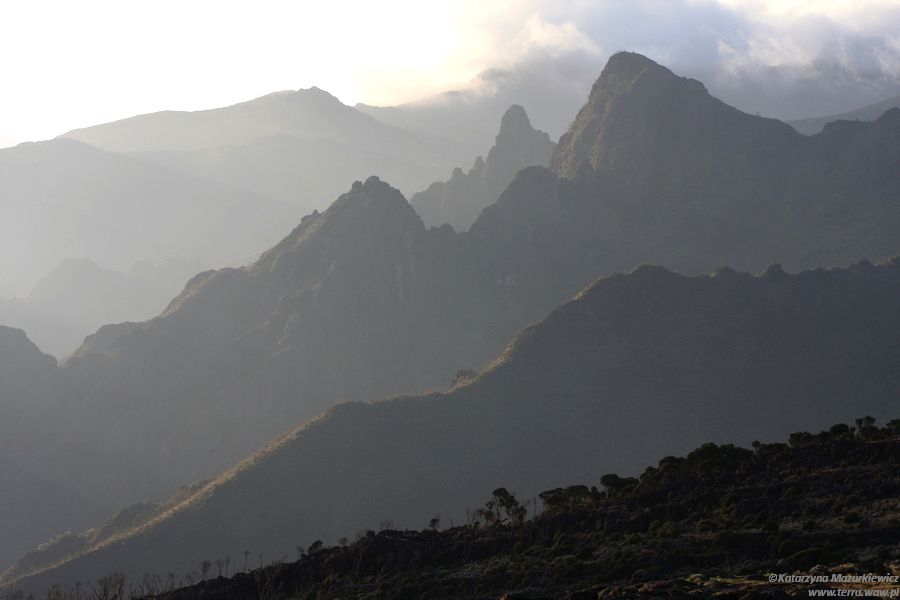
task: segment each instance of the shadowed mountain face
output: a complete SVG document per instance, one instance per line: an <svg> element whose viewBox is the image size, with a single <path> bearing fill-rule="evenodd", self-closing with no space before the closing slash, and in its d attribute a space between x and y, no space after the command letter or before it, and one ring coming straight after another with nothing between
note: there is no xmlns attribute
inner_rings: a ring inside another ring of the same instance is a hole
<svg viewBox="0 0 900 600"><path fill-rule="evenodd" d="M900 344L900 260L879 267L863 264L847 269L788 275L775 266L759 278L725 269L711 276L689 278L653 266L599 281L518 337L483 376L447 392L370 404L344 404L282 438L204 487L191 499L120 541L102 546L26 583L33 590L53 582L92 579L118 568L131 576L189 569L208 559L240 556L244 550L277 558L314 539L333 540L390 519L416 529L436 513L463 523L462 509L479 505L485 490L501 484L526 499L543 490L575 481L596 481L603 472L635 473L654 456L683 453L703 440L747 442L783 437L805 424L816 429L855 414L893 415L898 408Z"/></svg>
<svg viewBox="0 0 900 600"><path fill-rule="evenodd" d="M790 125L799 132L805 135L813 135L822 132L828 124L838 121L874 121L892 108L900 108L900 96L898 96L858 109L839 114L813 118L789 121Z"/></svg>
<svg viewBox="0 0 900 600"><path fill-rule="evenodd" d="M486 161L479 156L471 170L464 174L460 168L455 169L450 181L434 183L427 189L412 196L410 202L427 226L438 226L447 223L459 232L468 229L485 207L495 202L519 170L531 166L544 166L548 164L553 151L554 145L547 134L533 129L524 109L518 105L512 105L503 116L500 128Z"/></svg>
<svg viewBox="0 0 900 600"><path fill-rule="evenodd" d="M623 52L612 57L569 132L560 139L550 168L571 185L556 185L571 207L552 211L553 221L563 221L572 213L579 222L569 221L553 226L567 229L585 223L577 241L582 246L599 237L610 250L632 260L664 264L685 272L708 270L724 264L741 269L758 269L761 261L782 263L790 269L891 257L896 251L900 224L900 171L889 166L900 161L900 110L888 112L875 123L838 125L808 139L781 122L743 114L710 96L699 82L681 78L643 56Z"/></svg>
<svg viewBox="0 0 900 600"><path fill-rule="evenodd" d="M138 260L158 261L177 256L218 266L257 255L289 228L284 224L294 222L297 211L277 201L123 156L109 153L72 140L61 139L47 142L29 143L0 151L0 297L25 296L35 283L35 273L48 273L67 257L87 257L114 270L127 271Z"/></svg>
<svg viewBox="0 0 900 600"><path fill-rule="evenodd" d="M371 400L398 393L416 393L447 384L458 369L478 368L498 353L512 336L597 278L650 261L696 274L728 263L757 271L778 260L795 269L900 254L898 215L898 120L892 112L873 123L834 128L807 139L783 124L743 114L708 96L700 83L678 77L644 57L622 53L611 59L575 123L554 151L551 170L534 166L520 172L495 204L486 208L467 233L458 234L448 227L427 229L398 192L375 178L356 185L327 211L306 217L292 233L251 267L210 272L195 277L161 317L147 322L101 329L47 384L17 399L25 412L22 426L5 439L7 455L27 460L32 471L86 495L99 493L121 506L162 497L183 483L211 475L289 427L342 400ZM658 390L649 373L661 373L660 394L703 389L677 361L686 331L674 337L642 342L648 362L620 372L583 364L584 372L604 375L583 388L585 402L595 398L595 385L612 386L620 397L645 399L626 406L645 407ZM735 375L748 392L727 414L749 414L720 426L722 435L752 431L759 419L756 404L773 395L775 387L758 388L737 363L717 366ZM539 403L540 410L523 412L517 435L538 449L548 422L572 427L586 444L596 431L578 433L580 424L598 422L573 409L573 424L552 414L552 405ZM704 335L729 335L740 306L712 325L693 321ZM399 497L385 486L385 497L360 496L374 508L359 517L384 519L382 500ZM662 454L657 437L634 434L634 455L647 443L646 459ZM466 454L470 437L444 437L446 455ZM602 419L639 419L639 414L603 405ZM658 308L646 312L681 320L680 313L663 311L670 290L664 287ZM754 355L758 368L776 369L778 384L790 389L791 378ZM292 517L332 523L332 516L312 510ZM402 437L365 438L368 415L352 430L371 443ZM403 481L418 481L431 471L424 456L413 477ZM617 446L602 446L610 461L626 459ZM849 393L853 417L868 400ZM503 398L503 411L516 412L515 395ZM806 367L809 381L825 373L814 363ZM491 439L496 422L490 426L469 435ZM692 444L714 437L710 428ZM354 464L356 449L350 448L346 464ZM369 407L342 409L369 415ZM534 385L550 399L556 391ZM584 478L573 472L560 483ZM419 423L402 435L417 436ZM341 469L315 476L339 477ZM848 417L837 413L822 424ZM654 343L672 354L654 353Z"/></svg>

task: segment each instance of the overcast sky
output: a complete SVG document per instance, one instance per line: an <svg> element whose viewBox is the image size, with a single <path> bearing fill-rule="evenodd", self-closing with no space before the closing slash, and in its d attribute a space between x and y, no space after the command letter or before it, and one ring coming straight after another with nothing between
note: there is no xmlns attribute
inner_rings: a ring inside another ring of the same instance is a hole
<svg viewBox="0 0 900 600"><path fill-rule="evenodd" d="M348 103L392 104L464 86L488 69L498 68L522 72L556 69L575 86L588 88L610 53L620 49L640 51L678 72L702 79L713 93L744 109L787 119L843 110L900 92L900 0L521 0L437 0L327 1L247 0L14 0L0 4L0 146L52 137L69 129L163 109L198 109L226 105L277 90L320 86Z"/></svg>

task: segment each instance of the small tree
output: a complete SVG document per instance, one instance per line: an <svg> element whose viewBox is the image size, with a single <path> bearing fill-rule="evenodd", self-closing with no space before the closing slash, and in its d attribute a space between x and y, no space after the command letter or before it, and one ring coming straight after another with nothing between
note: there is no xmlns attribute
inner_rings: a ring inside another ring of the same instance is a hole
<svg viewBox="0 0 900 600"><path fill-rule="evenodd" d="M320 540L315 540L309 547L308 552L310 555L314 555L323 549L324 543Z"/></svg>
<svg viewBox="0 0 900 600"><path fill-rule="evenodd" d="M857 418L855 421L861 438L868 438L874 436L872 435L878 431L875 425L876 420L870 416L866 416L861 418Z"/></svg>
<svg viewBox="0 0 900 600"><path fill-rule="evenodd" d="M632 477L623 478L616 474L606 474L601 477L601 483L607 491L610 496L616 495L629 488L637 484L637 479Z"/></svg>
<svg viewBox="0 0 900 600"><path fill-rule="evenodd" d="M492 498L485 504L484 515L489 524L498 525L505 523L509 523L515 525L523 524L528 511L519 504L514 494L510 493L506 488L501 487L494 490L492 494Z"/></svg>
<svg viewBox="0 0 900 600"><path fill-rule="evenodd" d="M124 600L126 583L126 579L123 573L115 572L99 579L96 585L92 590L92 594L93 600Z"/></svg>
<svg viewBox="0 0 900 600"><path fill-rule="evenodd" d="M438 514L433 517L429 522L429 529L432 531L438 531L440 527L441 516Z"/></svg>

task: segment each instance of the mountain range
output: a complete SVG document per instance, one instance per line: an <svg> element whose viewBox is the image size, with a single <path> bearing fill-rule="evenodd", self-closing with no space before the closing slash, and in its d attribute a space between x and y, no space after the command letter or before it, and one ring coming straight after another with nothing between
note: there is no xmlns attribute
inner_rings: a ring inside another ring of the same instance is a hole
<svg viewBox="0 0 900 600"><path fill-rule="evenodd" d="M48 274L67 258L88 258L113 270L126 271L137 261L161 262L173 257L219 266L258 255L274 239L284 234L300 213L293 207L260 195L236 190L220 183L153 165L124 155L108 152L71 139L61 139L27 144L0 150L0 253L0 298L25 297L36 283L35 273Z"/></svg>
<svg viewBox="0 0 900 600"><path fill-rule="evenodd" d="M781 261L789 271L880 260L900 254L899 110L889 111L872 123L838 123L806 138L784 123L744 114L711 97L700 82L682 78L641 55L622 53L612 56L575 121L553 151L548 167L526 167L464 233L445 226L428 229L399 191L375 177L356 183L329 208L306 216L290 234L250 266L199 273L157 319L102 328L64 365L41 371L38 380L0 402L16 419L1 418L3 453L20 470L107 505L161 500L184 484L214 475L282 432L340 401L364 401L446 387L458 371L483 371L513 336L598 279L651 262L690 276L726 265L755 272ZM706 441L784 435L793 415L815 413L826 424L866 412L887 414L896 408L896 263L790 276L775 268L759 279L723 269L716 277L687 278L653 268L605 279L527 332L480 378L462 372L453 391L373 405L346 403L227 473L117 547L111 540L34 581L95 576L114 563L129 571L177 568L210 552L281 551L287 536L335 536L380 519L421 520L425 510L459 511L502 474L523 493L582 479L598 468L634 469L663 453ZM222 529L236 506L274 515L271 524L249 515ZM4 547L6 557L42 540L43 528ZM11 510L0 515L3 528L26 517ZM77 520L99 522L99 508Z"/></svg>
<svg viewBox="0 0 900 600"><path fill-rule="evenodd" d="M240 557L245 550L276 560L317 539L334 540L390 521L414 528L424 527L435 513L450 521L465 522L464 508L476 508L486 489L502 485L527 500L543 490L578 481L592 481L609 472L634 474L654 456L684 453L704 440L741 443L785 437L805 421L821 428L847 414L895 415L900 353L900 260L877 266L863 263L848 269L820 270L790 276L774 266L758 277L723 269L710 276L684 277L654 266L600 280L517 337L485 372L446 391L379 402L342 404L282 437L180 501L98 544L82 546L72 558L21 583L35 591L57 582L90 581L116 570L137 581L145 573L182 573L206 560ZM31 565L41 565L40 556L30 556Z"/></svg>
<svg viewBox="0 0 900 600"><path fill-rule="evenodd" d="M335 197L347 183L374 173L381 174L409 193L422 188L471 155L469 147L438 136L392 126L342 103L326 91L314 88L279 92L224 108L196 112L168 111L148 114L69 132L62 137L80 141L104 150L122 153L134 153L137 157L166 166L226 183L288 202L308 212L324 208L323 201Z"/></svg>

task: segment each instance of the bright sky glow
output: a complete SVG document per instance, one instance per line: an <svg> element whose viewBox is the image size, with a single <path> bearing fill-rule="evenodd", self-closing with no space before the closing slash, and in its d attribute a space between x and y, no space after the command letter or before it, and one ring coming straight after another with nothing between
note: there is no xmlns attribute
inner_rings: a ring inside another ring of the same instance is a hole
<svg viewBox="0 0 900 600"><path fill-rule="evenodd" d="M330 1L248 0L14 0L0 3L0 147L27 140L47 139L73 128L163 109L200 109L226 105L282 89L322 86L347 103L389 104L410 100L462 85L486 68L512 65L537 52L547 55L576 51L599 56L618 49L611 44L642 45L633 37L646 30L645 47L659 52L658 60L685 54L674 47L692 43L690 32L704 28L720 36L710 61L735 68L792 62L813 62L826 49L839 60L854 48L833 48L828 42L839 33L878 45L869 61L900 78L895 59L900 49L900 1L706 0L440 0ZM695 22L674 21L671 37L660 36L659 29L633 19L637 5L643 17L689 14ZM717 31L724 21L737 30Z"/></svg>

